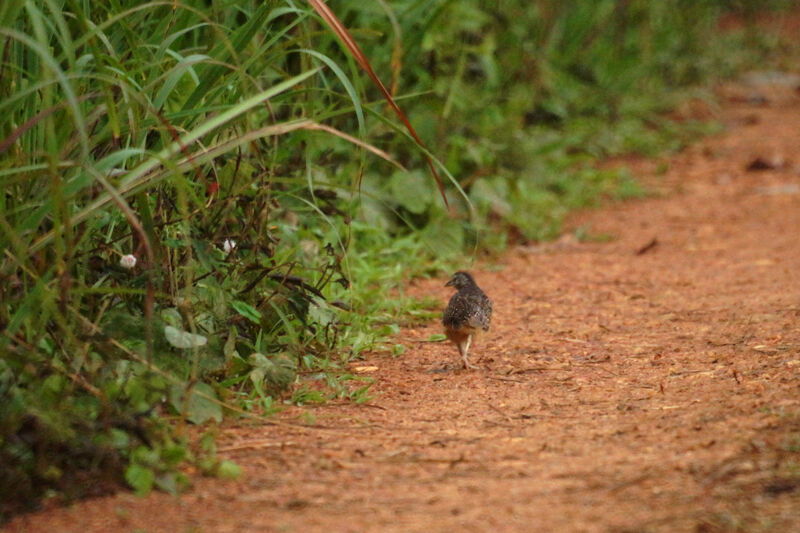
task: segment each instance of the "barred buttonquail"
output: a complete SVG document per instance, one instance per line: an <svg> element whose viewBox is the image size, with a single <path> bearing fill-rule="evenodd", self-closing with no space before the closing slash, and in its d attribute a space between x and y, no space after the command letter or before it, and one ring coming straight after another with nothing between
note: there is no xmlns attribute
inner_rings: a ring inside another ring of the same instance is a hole
<svg viewBox="0 0 800 533"><path fill-rule="evenodd" d="M458 290L451 298L444 312L442 320L447 338L456 345L462 358L465 368L478 368L468 362L468 352L474 335L480 330L486 331L489 329L492 312L492 302L478 286L471 275L466 272L460 271L455 273L446 286L454 286Z"/></svg>

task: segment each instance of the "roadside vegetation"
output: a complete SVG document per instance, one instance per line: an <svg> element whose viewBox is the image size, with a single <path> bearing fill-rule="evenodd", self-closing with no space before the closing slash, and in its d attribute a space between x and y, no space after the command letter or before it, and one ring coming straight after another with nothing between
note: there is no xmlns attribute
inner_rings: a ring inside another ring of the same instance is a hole
<svg viewBox="0 0 800 533"><path fill-rule="evenodd" d="M154 487L176 492L188 483L183 464L213 475L236 477L238 466L215 459L213 427L226 416L269 415L285 403L308 404L339 398L365 402L371 383L348 373L345 365L370 349L400 354L403 348L388 341L403 320L433 317L428 304L404 298L401 287L408 278L447 270L482 251L497 252L514 240L543 240L557 236L564 213L606 197L623 198L643 193L625 170L599 170L599 159L632 153L655 154L678 149L715 126L688 118L676 122L666 114L686 99L711 99L707 84L757 64L783 44L745 24L741 31L719 32L719 17L789 8L793 2L654 0L575 2L382 0L329 2L419 136L417 143L341 40L309 2L204 0L164 1L27 0L0 4L0 460L0 519L51 496L73 498L114 489L123 481L142 494ZM444 186L445 204L427 158ZM199 436L189 425L211 428Z"/></svg>

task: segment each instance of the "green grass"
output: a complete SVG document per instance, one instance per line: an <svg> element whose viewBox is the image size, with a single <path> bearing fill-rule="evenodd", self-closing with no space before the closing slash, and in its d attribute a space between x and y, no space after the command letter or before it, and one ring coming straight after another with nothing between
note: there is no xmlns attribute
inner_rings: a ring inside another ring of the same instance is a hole
<svg viewBox="0 0 800 533"><path fill-rule="evenodd" d="M272 414L285 402L308 404L339 397L359 402L369 398L369 385L346 372L345 365L368 350L402 351L387 340L408 317L430 317L429 305L403 296L402 283L410 277L434 274L473 262L477 250L501 250L514 233L529 241L553 238L568 210L641 193L626 170L597 170L598 159L630 153L653 154L677 150L705 131L703 123L672 123L664 113L687 97L709 97L699 87L716 77L734 74L771 51L778 41L751 33L722 35L714 29L719 14L756 5L749 2L658 0L578 2L397 1L366 3L349 0L330 4L409 117L425 146L414 141L334 34L306 3L208 0L162 1L31 0L0 3L0 354L0 514L35 504L43 495L83 496L85 486L108 491L124 481L141 493L153 487L176 492L188 483L176 467L189 460L207 472L232 477L237 469L214 458L213 427L224 415ZM451 210L445 208L425 162L429 156L444 179ZM194 443L186 437L185 422L209 425L208 437ZM132 269L119 262L130 253L138 260Z"/></svg>

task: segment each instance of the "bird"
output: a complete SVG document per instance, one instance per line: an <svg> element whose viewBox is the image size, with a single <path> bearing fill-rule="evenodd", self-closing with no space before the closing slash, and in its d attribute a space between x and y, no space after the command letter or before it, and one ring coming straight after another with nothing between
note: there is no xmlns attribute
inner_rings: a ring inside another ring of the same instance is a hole
<svg viewBox="0 0 800 533"><path fill-rule="evenodd" d="M479 368L468 361L468 352L474 336L481 330L488 331L490 324L492 312L492 302L476 283L472 275L464 271L457 271L445 285L453 287L458 291L451 297L442 317L442 321L446 336L457 347L465 368Z"/></svg>

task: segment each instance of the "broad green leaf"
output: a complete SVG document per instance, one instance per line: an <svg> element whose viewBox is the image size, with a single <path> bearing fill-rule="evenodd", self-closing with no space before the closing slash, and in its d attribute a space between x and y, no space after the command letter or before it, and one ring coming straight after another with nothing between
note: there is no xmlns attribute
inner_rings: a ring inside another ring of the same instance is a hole
<svg viewBox="0 0 800 533"><path fill-rule="evenodd" d="M233 480L237 479L241 476L242 472L242 468L237 464L231 461L227 460L221 461L216 470L216 474L218 478L224 479L228 479Z"/></svg>
<svg viewBox="0 0 800 533"><path fill-rule="evenodd" d="M309 306L308 316L312 321L325 326L335 322L336 316L335 311L328 306L327 303L320 299L315 299L315 303Z"/></svg>
<svg viewBox="0 0 800 533"><path fill-rule="evenodd" d="M207 344L208 339L204 336L181 330L169 325L164 327L164 334L168 342L173 346L180 349L196 348Z"/></svg>
<svg viewBox="0 0 800 533"><path fill-rule="evenodd" d="M149 493L155 481L155 475L152 469L143 466L138 464L130 464L125 472L125 481L133 488L137 495L143 496Z"/></svg>
<svg viewBox="0 0 800 533"><path fill-rule="evenodd" d="M421 171L412 171L410 172L395 172L392 177L390 183L390 190L393 198L398 204L412 213L416 214L420 214L424 213L432 201L433 191L430 181Z"/></svg>
<svg viewBox="0 0 800 533"><path fill-rule="evenodd" d="M161 318L165 323L178 329L181 325L183 320L181 315L177 308L171 307L162 309L160 313Z"/></svg>
<svg viewBox="0 0 800 533"><path fill-rule="evenodd" d="M205 383L197 383L191 387L191 392L187 402L186 397L186 391L182 385L176 385L171 389L170 398L172 405L178 413L185 414L186 418L191 422L199 425L211 420L219 422L223 419L223 412L215 391L211 386Z"/></svg>
<svg viewBox="0 0 800 533"><path fill-rule="evenodd" d="M267 357L266 355L257 352L250 355L249 360L253 368L250 373L250 378L259 393L274 393L281 392L287 388L296 378L296 364L292 359L282 354L278 354Z"/></svg>

